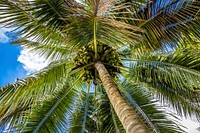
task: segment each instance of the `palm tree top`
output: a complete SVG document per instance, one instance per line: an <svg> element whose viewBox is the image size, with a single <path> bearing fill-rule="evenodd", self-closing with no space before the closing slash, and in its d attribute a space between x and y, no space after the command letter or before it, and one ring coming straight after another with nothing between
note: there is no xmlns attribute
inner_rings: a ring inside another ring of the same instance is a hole
<svg viewBox="0 0 200 133"><path fill-rule="evenodd" d="M4 24L5 27L14 27L18 37L13 43L29 49L50 61L49 65L45 68L38 72L30 75L26 78L17 80L14 84L9 84L1 88L0 94L0 115L1 125L6 127L10 130L22 132L121 132L132 130L127 128L128 119L125 115L130 113L132 118L136 119L136 121L129 121L133 129L146 132L151 131L156 133L163 132L173 133L176 132L184 132L180 124L168 117L169 116L179 120L173 114L165 110L164 106L167 104L176 111L178 115L197 119L199 122L200 114L199 108L200 70L199 49L200 41L200 2L197 0L133 0L82 0L79 2L75 0L6 0L0 1L0 24ZM127 107L130 112L122 113ZM157 105L159 100L162 105ZM124 104L117 104L118 101Z"/></svg>

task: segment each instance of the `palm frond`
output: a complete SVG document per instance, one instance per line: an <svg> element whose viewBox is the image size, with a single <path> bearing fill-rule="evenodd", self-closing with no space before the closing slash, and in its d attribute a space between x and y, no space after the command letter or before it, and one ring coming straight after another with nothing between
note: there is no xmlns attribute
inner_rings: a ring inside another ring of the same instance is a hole
<svg viewBox="0 0 200 133"><path fill-rule="evenodd" d="M73 45L74 47L77 46L79 47L85 45L92 45L93 41L94 29L94 23L96 23L96 36L97 42L105 44L118 48L128 44L133 44L137 42L138 38L142 37L139 33L144 31L139 28L135 26L116 20L113 16L108 13L112 12L110 10L118 8L126 8L119 4L116 7L115 5L117 1L110 1L102 0L100 1L97 0L93 1L86 1L85 5L87 9L81 11L79 10L75 10L77 13L76 17L72 16L73 18L72 20L66 19L70 21L70 24L65 27L64 32L64 33L68 35L67 40L67 42Z"/></svg>
<svg viewBox="0 0 200 133"><path fill-rule="evenodd" d="M22 114L18 114L21 112L30 108L30 105L35 105L38 99L42 98L43 96L53 94L59 84L63 82L64 79L68 78L70 72L73 66L70 62L68 64L64 59L63 61L55 62L51 64L46 68L45 67L42 71L32 75L26 78L18 80L17 82L11 85L11 84L1 88L1 101L0 105L1 109L0 118L2 122L2 124L6 124L14 118L16 119Z"/></svg>
<svg viewBox="0 0 200 133"><path fill-rule="evenodd" d="M200 97L199 91L200 74L198 70L198 66L199 62L197 55L191 55L194 53L186 51L186 54L182 51L178 50L172 55L165 56L157 55L147 55L136 59L131 63L130 76L129 74L130 79L136 82L140 82L142 84L146 84L147 88L155 92L160 99L164 100L164 102L169 102L175 109L180 115L184 115L186 117L195 115L198 120L200 115L199 109L199 105ZM196 68L197 66L197 70L192 69L190 68ZM189 53L190 56L185 56ZM193 64L192 62L193 61L197 64ZM186 60L182 60L182 58L185 59Z"/></svg>
<svg viewBox="0 0 200 133"><path fill-rule="evenodd" d="M132 72L130 72L131 75L135 75L135 78L143 80L148 82L152 82L157 81L161 83L165 84L177 89L177 91L179 90L191 92L195 90L194 86L195 87L199 88L199 83L200 75L198 71L191 69L189 69L183 66L172 64L174 63L169 63L153 60L137 60L137 59L132 62L131 64Z"/></svg>
<svg viewBox="0 0 200 133"><path fill-rule="evenodd" d="M79 87L83 89L79 90L80 92L81 90L81 95L79 95L77 102L78 103L76 107L74 108L73 115L72 115L69 120L70 124L71 125L67 128L67 132L73 133L76 132L93 132L97 131L96 126L96 121L93 115L94 107L93 103L92 102L93 97L94 97L93 93L89 92L88 90L87 94L84 90L88 87L90 87L90 85L83 85Z"/></svg>
<svg viewBox="0 0 200 133"><path fill-rule="evenodd" d="M146 20L146 21L142 22L144 21L132 22L132 23L137 25L146 30L145 34L144 35L144 39L140 44L136 45L135 45L133 50L137 49L140 50L148 50L146 49L154 50L159 48L163 48L165 49L167 47L176 46L178 42L180 42L182 38L182 35L184 35L188 38L190 38L189 34L194 34L196 38L197 36L199 39L199 28L200 30L199 23L199 15L200 3L196 0L192 1L178 0L165 1L161 0L156 0L158 1L151 1L147 3L145 8L140 9L138 12L133 14L135 19L136 18Z"/></svg>
<svg viewBox="0 0 200 133"><path fill-rule="evenodd" d="M166 59L166 62L174 62L172 63L176 64L192 69L199 71L200 71L200 57L199 59L200 51L200 43L196 41L195 41L191 44L192 43L188 43L188 41L184 39L183 41L185 42L182 42L187 44L186 46L182 46L180 43L179 47L176 48L172 55L169 55L165 58L163 58L164 63Z"/></svg>
<svg viewBox="0 0 200 133"><path fill-rule="evenodd" d="M40 19L42 19L42 17L48 17L46 16L38 16L42 10L41 6L35 5L35 1L31 2L14 1L16 2L10 1L1 1L0 4L1 6L0 10L0 14L2 17L0 22L8 27L14 27L19 30L17 30L18 34L24 37L34 39L40 42L50 43L57 44L62 44L64 41L64 36L60 31L60 29L54 27L55 25L48 23L49 24L47 27L47 22L40 22ZM55 13L51 14L51 18L54 18L54 20L50 19L49 21L52 20L51 23L59 21L62 21L59 19L58 21L58 17L55 17ZM45 6L44 3L43 6Z"/></svg>
<svg viewBox="0 0 200 133"><path fill-rule="evenodd" d="M69 79L65 81L62 85L58 86L56 90L52 95L46 95L42 98L37 100L37 102L35 106L31 107L31 109L27 111L25 111L23 116L19 122L22 122L19 124L15 125L16 127L16 131L21 132L34 132L32 133L41 132L61 132L65 131L68 126L69 126L68 119L73 112L74 105L76 105L77 101L77 97L79 93L76 83L80 82L80 78L77 79L72 79L72 81L69 80Z"/></svg>
<svg viewBox="0 0 200 133"><path fill-rule="evenodd" d="M42 57L46 60L50 61L50 62L58 60L67 60L67 59L71 60L71 54L75 54L71 52L73 51L70 51L70 48L67 47L63 45L63 46L54 45L43 43L21 39L16 42L20 42L22 47L25 49L28 49L29 51Z"/></svg>
<svg viewBox="0 0 200 133"><path fill-rule="evenodd" d="M7 17L0 22L5 23L9 26L19 27L23 27L19 33L27 38L33 38L39 42L45 43L65 45L69 46L78 47L91 43L93 36L93 20L96 19L97 21L97 41L106 44L111 45L115 47L120 47L128 44L126 43L132 44L136 43L141 36L139 33L144 31L139 28L135 26L116 20L113 15L109 15L110 10L127 8L124 4L119 2L113 1L106 1L102 0L100 1L96 0L92 2L88 2L85 9L79 4L74 1L71 3L66 4L64 0L51 0L53 1L45 0L46 1L40 0L27 3L19 2L2 2L0 3L2 7L0 11L0 15ZM115 10L111 12L116 12ZM94 15L96 11L96 16ZM23 5L26 4L26 6Z"/></svg>
<svg viewBox="0 0 200 133"><path fill-rule="evenodd" d="M180 120L173 115L175 114L166 111L165 108L164 108L159 105L158 106L158 102L151 94L151 92L146 90L140 83L130 82L126 80L124 80L120 89L122 93L130 104L133 106L144 120L152 129L155 133L163 132L170 133L178 132L180 133L185 132L183 128L180 123ZM139 106L140 108L140 109L138 108Z"/></svg>
<svg viewBox="0 0 200 133"><path fill-rule="evenodd" d="M200 38L200 11L200 2L197 0L124 0L120 1L112 0L83 0L80 3L75 0L0 0L0 23L8 27L16 27L15 32L18 32L21 37L15 43L31 49L40 55L53 62L41 71L31 75L14 83L1 88L0 93L0 125L7 126L9 130L24 132L125 132L108 99L104 89L100 85L95 94L91 92L85 93L86 85L80 82L81 77L79 71L93 64L93 62L82 66L74 66L71 58L81 46L92 46L97 47L97 43L101 44L108 45L115 49L128 48L128 56L125 55L125 66L127 77L129 82L120 77L118 83L123 85L119 88L123 96L138 112L141 117L156 133L161 132L173 133L176 132L183 132L179 125L168 117L178 120L173 114L165 111L154 98L160 99L164 104L169 103L180 115L189 116L195 115L200 120L199 102L200 76L199 44L190 46L183 42L185 37L189 44L194 43L193 38ZM179 45L171 55L158 55L158 50ZM156 50L153 55L134 57L133 52L148 52ZM98 52L94 48L95 53L95 59Z"/></svg>
<svg viewBox="0 0 200 133"><path fill-rule="evenodd" d="M118 21L109 19L103 19L99 21L99 30L97 35L98 39L98 41L111 46L115 48L120 48L127 45L127 44L131 44L133 45L139 42L139 39L141 39L141 35L138 33L144 32L144 31L134 26L132 26L123 22Z"/></svg>

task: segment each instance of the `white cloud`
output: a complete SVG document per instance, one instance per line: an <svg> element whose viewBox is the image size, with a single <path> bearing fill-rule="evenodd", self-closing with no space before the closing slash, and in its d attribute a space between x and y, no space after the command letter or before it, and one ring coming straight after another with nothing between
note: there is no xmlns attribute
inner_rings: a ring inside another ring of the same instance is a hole
<svg viewBox="0 0 200 133"><path fill-rule="evenodd" d="M40 70L48 65L48 61L45 61L45 59L35 54L30 52L30 51L26 49L22 49L21 53L20 51L20 56L18 57L18 61L23 64L24 69L28 72L26 73L29 74L36 72ZM5 34L12 31L14 29L12 28L5 28L1 26L3 25L0 25L0 43L4 43L9 42L9 40L10 38Z"/></svg>
<svg viewBox="0 0 200 133"><path fill-rule="evenodd" d="M23 49L20 53L20 56L18 57L18 61L23 64L24 69L28 72L26 73L29 74L36 72L40 70L48 65L48 61L47 61L43 58L31 52L29 52L31 51L27 49Z"/></svg>
<svg viewBox="0 0 200 133"><path fill-rule="evenodd" d="M3 25L0 25L0 43L5 43L9 41L9 37L5 34L8 32L12 31L14 29L12 28L5 28L1 26Z"/></svg>
<svg viewBox="0 0 200 133"><path fill-rule="evenodd" d="M8 36L7 37L5 33L9 31L7 30L9 29L0 27L0 43L5 43L9 41L9 37Z"/></svg>
<svg viewBox="0 0 200 133"><path fill-rule="evenodd" d="M0 43L5 43L9 41L9 38L5 35L6 34L2 32L0 28Z"/></svg>

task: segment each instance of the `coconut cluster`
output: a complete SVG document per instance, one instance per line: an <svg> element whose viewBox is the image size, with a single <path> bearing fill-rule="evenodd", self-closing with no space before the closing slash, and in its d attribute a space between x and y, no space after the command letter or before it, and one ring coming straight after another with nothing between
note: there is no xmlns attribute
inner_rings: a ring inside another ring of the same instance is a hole
<svg viewBox="0 0 200 133"><path fill-rule="evenodd" d="M119 54L112 48L106 45L101 44L98 44L97 47L98 56L99 57L95 58L95 54L93 48L93 46L88 46L90 47L85 46L78 50L76 57L74 58L74 62L77 68L85 66L99 60L104 64L108 71L111 76L115 78L117 77L117 73L119 73L119 71L117 67L120 63ZM84 68L84 74L82 78L83 81L86 82L90 81L91 80L95 80L100 78L96 75L95 74L95 69L93 65L91 65Z"/></svg>

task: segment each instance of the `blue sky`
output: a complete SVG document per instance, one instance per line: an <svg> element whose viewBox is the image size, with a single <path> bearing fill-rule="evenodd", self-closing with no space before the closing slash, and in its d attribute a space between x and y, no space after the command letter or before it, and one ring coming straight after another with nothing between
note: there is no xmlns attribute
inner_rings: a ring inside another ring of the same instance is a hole
<svg viewBox="0 0 200 133"><path fill-rule="evenodd" d="M1 61L0 70L0 86L3 86L9 83L13 83L15 81L16 77L20 78L25 77L27 72L26 71L23 67L23 65L18 61L17 60L20 54L21 48L18 46L14 45L10 45L11 39L9 38L10 34L9 36L8 32L5 32L5 34L3 34L1 29L0 29L2 34L0 34L0 63ZM7 36L4 36L5 35Z"/></svg>
<svg viewBox="0 0 200 133"><path fill-rule="evenodd" d="M26 50L17 45L11 45L11 43L13 40L13 34L10 33L11 30L12 32L12 28L4 28L0 26L0 63L1 61L0 68L0 86L3 86L9 83L13 83L17 77L18 78L20 79L25 77L30 74L40 70L40 69L45 67L48 63L49 62L44 60L46 59L44 59L33 53L32 53L28 50Z"/></svg>

